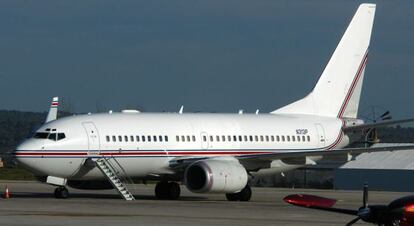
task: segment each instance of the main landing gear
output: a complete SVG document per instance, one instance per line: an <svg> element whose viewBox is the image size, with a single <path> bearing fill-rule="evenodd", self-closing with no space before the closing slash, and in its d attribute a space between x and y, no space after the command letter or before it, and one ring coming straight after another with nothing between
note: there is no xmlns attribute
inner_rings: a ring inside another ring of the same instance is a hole
<svg viewBox="0 0 414 226"><path fill-rule="evenodd" d="M64 199L65 199L69 197L69 193L67 188L63 186L60 186L55 189L54 194L55 198Z"/></svg>
<svg viewBox="0 0 414 226"><path fill-rule="evenodd" d="M180 187L178 183L174 182L168 182L162 181L164 182L158 182L156 185L155 190L155 194L158 199L163 199L176 200L179 198L180 194Z"/></svg>
<svg viewBox="0 0 414 226"><path fill-rule="evenodd" d="M227 193L226 196L227 200L230 201L249 201L251 197L252 193L251 189L249 185L245 185L247 186L240 191L241 192L233 193Z"/></svg>

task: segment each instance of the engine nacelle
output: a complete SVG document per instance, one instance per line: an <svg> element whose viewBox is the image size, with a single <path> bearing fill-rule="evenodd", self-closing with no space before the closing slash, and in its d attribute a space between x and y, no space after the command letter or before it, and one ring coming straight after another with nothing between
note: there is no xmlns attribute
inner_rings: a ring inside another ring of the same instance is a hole
<svg viewBox="0 0 414 226"><path fill-rule="evenodd" d="M187 188L191 191L197 193L233 193L237 192L241 190L246 186L248 181L248 177L247 173L245 169L238 161L226 160L202 160L194 163L188 166L184 174L184 180Z"/></svg>

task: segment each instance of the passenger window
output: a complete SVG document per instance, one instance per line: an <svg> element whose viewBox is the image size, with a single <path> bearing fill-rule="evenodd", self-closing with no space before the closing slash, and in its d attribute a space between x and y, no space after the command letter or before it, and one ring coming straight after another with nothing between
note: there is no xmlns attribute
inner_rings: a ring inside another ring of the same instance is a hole
<svg viewBox="0 0 414 226"><path fill-rule="evenodd" d="M181 137L181 141L184 142L185 142L185 136L183 134Z"/></svg>
<svg viewBox="0 0 414 226"><path fill-rule="evenodd" d="M219 142L220 142L220 136L218 135L216 135L216 141Z"/></svg>
<svg viewBox="0 0 414 226"><path fill-rule="evenodd" d="M163 142L163 138L160 134L159 139L160 140L158 141Z"/></svg>
<svg viewBox="0 0 414 226"><path fill-rule="evenodd" d="M122 136L118 136L118 141L121 142L122 142Z"/></svg>
<svg viewBox="0 0 414 226"><path fill-rule="evenodd" d="M237 136L234 135L233 137L233 141L236 142L237 140Z"/></svg>
<svg viewBox="0 0 414 226"><path fill-rule="evenodd" d="M176 137L176 141L179 142L180 140L178 134Z"/></svg>
<svg viewBox="0 0 414 226"><path fill-rule="evenodd" d="M248 140L248 139L247 135L244 135L244 141L247 142Z"/></svg>
<svg viewBox="0 0 414 226"><path fill-rule="evenodd" d="M287 142L290 142L290 136L286 136L287 140Z"/></svg>
<svg viewBox="0 0 414 226"><path fill-rule="evenodd" d="M305 142L306 140L305 136L302 136L302 141Z"/></svg>
<svg viewBox="0 0 414 226"><path fill-rule="evenodd" d="M239 142L243 141L242 140L242 136L240 134L239 136Z"/></svg>
<svg viewBox="0 0 414 226"><path fill-rule="evenodd" d="M190 139L190 137L191 136L187 135L187 142L188 142L192 141Z"/></svg>
<svg viewBox="0 0 414 226"><path fill-rule="evenodd" d="M148 138L147 141L150 142L151 142L151 136L148 135L147 138Z"/></svg>
<svg viewBox="0 0 414 226"><path fill-rule="evenodd" d="M267 135L264 137L266 138L266 142L269 142L269 136Z"/></svg>
<svg viewBox="0 0 414 226"><path fill-rule="evenodd" d="M273 135L271 135L271 141L274 142L275 140Z"/></svg>
<svg viewBox="0 0 414 226"><path fill-rule="evenodd" d="M259 136L255 135L255 141L258 142L258 137Z"/></svg>
<svg viewBox="0 0 414 226"><path fill-rule="evenodd" d="M192 136L192 141L195 142L196 140L196 138L193 134Z"/></svg>
<svg viewBox="0 0 414 226"><path fill-rule="evenodd" d="M292 136L292 140L294 143L295 139L295 136Z"/></svg>
<svg viewBox="0 0 414 226"><path fill-rule="evenodd" d="M146 141L146 137L144 136L140 137L142 138L142 142L145 142Z"/></svg>
<svg viewBox="0 0 414 226"><path fill-rule="evenodd" d="M233 141L232 140L230 135L227 136L229 137L227 137L229 142Z"/></svg>
<svg viewBox="0 0 414 226"><path fill-rule="evenodd" d="M278 134L276 137L276 141L279 142L280 140L280 138Z"/></svg>
<svg viewBox="0 0 414 226"><path fill-rule="evenodd" d="M283 134L281 137L282 142L285 142L285 138Z"/></svg>
<svg viewBox="0 0 414 226"><path fill-rule="evenodd" d="M297 136L297 141L299 141L300 143L301 139L300 136Z"/></svg>
<svg viewBox="0 0 414 226"><path fill-rule="evenodd" d="M168 136L165 135L165 142L168 142Z"/></svg>
<svg viewBox="0 0 414 226"><path fill-rule="evenodd" d="M112 136L112 141L115 142L116 142L116 136Z"/></svg>
<svg viewBox="0 0 414 226"><path fill-rule="evenodd" d="M310 142L310 136L308 134L307 139L307 141Z"/></svg>
<svg viewBox="0 0 414 226"><path fill-rule="evenodd" d="M210 141L213 142L213 138L214 140L213 136L210 136Z"/></svg>
<svg viewBox="0 0 414 226"><path fill-rule="evenodd" d="M205 136L203 136L203 141L206 142L207 141L207 137Z"/></svg>
<svg viewBox="0 0 414 226"><path fill-rule="evenodd" d="M260 137L260 141L263 142L264 140L264 138L262 134Z"/></svg>
<svg viewBox="0 0 414 226"><path fill-rule="evenodd" d="M254 141L253 140L253 136L251 134L249 137L250 142Z"/></svg>
<svg viewBox="0 0 414 226"><path fill-rule="evenodd" d="M109 142L110 142L110 137L108 136L106 136L106 141Z"/></svg>
<svg viewBox="0 0 414 226"><path fill-rule="evenodd" d="M222 141L225 142L227 140L225 138L227 137L224 135L222 135Z"/></svg>
<svg viewBox="0 0 414 226"><path fill-rule="evenodd" d="M136 141L139 142L140 141L140 137L138 136L136 136Z"/></svg>
<svg viewBox="0 0 414 226"><path fill-rule="evenodd" d="M128 142L128 136L124 136L125 140L125 142Z"/></svg>
<svg viewBox="0 0 414 226"><path fill-rule="evenodd" d="M131 135L130 137L130 141L133 142L134 142L134 136Z"/></svg>
<svg viewBox="0 0 414 226"><path fill-rule="evenodd" d="M153 141L156 142L157 142L157 136L154 135L153 137Z"/></svg>

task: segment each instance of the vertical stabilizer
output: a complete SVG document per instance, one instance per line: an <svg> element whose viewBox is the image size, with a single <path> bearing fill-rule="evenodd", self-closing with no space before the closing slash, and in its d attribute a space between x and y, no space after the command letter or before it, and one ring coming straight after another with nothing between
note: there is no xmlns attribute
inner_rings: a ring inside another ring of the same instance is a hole
<svg viewBox="0 0 414 226"><path fill-rule="evenodd" d="M304 98L272 112L279 114L306 114L344 118L356 118L359 104L368 51L375 12L376 4L361 4L358 9L324 70L312 92Z"/></svg>
<svg viewBox="0 0 414 226"><path fill-rule="evenodd" d="M53 97L49 111L46 119L45 122L46 123L57 119L58 105L58 97Z"/></svg>

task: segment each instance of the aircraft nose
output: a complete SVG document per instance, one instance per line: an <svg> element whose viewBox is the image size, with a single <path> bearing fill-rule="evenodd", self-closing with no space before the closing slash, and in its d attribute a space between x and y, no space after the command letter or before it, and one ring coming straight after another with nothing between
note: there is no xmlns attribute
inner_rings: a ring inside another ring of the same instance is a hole
<svg viewBox="0 0 414 226"><path fill-rule="evenodd" d="M36 141L34 141L30 139L27 140L18 145L12 153L13 158L15 162L24 166L27 165L28 157L27 159L27 154L37 151L39 146Z"/></svg>

